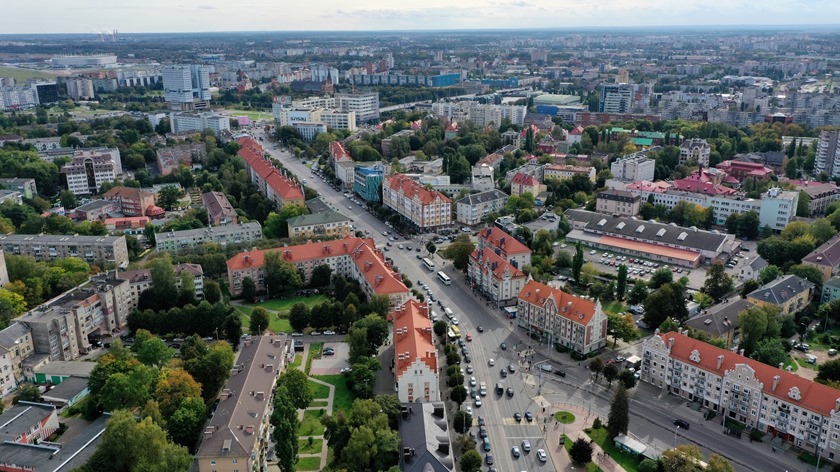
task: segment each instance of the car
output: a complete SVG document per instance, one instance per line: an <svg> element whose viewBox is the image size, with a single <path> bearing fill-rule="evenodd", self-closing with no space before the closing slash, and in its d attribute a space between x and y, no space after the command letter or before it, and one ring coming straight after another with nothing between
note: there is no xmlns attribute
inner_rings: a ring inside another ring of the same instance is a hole
<svg viewBox="0 0 840 472"><path fill-rule="evenodd" d="M590 253L590 255L596 255L597 253L597 251L596 250L592 250Z"/></svg>
<svg viewBox="0 0 840 472"><path fill-rule="evenodd" d="M420 260L422 259L422 255L421 254L417 254L416 257L419 261Z"/></svg>
<svg viewBox="0 0 840 472"><path fill-rule="evenodd" d="M488 454L487 454L485 458L485 463L488 465L493 465L494 463L494 459L492 455Z"/></svg>
<svg viewBox="0 0 840 472"><path fill-rule="evenodd" d="M829 356L833 356L837 354L837 350L835 349L829 349L827 352L827 353Z"/></svg>
<svg viewBox="0 0 840 472"><path fill-rule="evenodd" d="M335 332L331 330L328 330L323 332L324 335L333 335L337 334Z"/></svg>
<svg viewBox="0 0 840 472"><path fill-rule="evenodd" d="M353 206L352 208L352 205L348 205L347 208L351 210L352 210Z"/></svg>
<svg viewBox="0 0 840 472"><path fill-rule="evenodd" d="M481 396L486 396L487 394L487 389L486 384L485 382L481 382L479 385L479 392Z"/></svg>
<svg viewBox="0 0 840 472"><path fill-rule="evenodd" d="M522 455L518 446L513 446L511 450L511 453L514 458L518 458Z"/></svg>
<svg viewBox="0 0 840 472"><path fill-rule="evenodd" d="M303 333L299 332L293 332L292 335L292 337L299 337L303 336Z"/></svg>
<svg viewBox="0 0 840 472"><path fill-rule="evenodd" d="M471 338L473 337L469 334L466 335L466 340L469 342L471 342L473 338Z"/></svg>
<svg viewBox="0 0 840 472"><path fill-rule="evenodd" d="M312 335L317 336L322 334L321 332L317 331L313 331L309 333Z"/></svg>
<svg viewBox="0 0 840 472"><path fill-rule="evenodd" d="M566 248L567 246L567 244L563 243L565 244L561 244L560 247L561 248Z"/></svg>
<svg viewBox="0 0 840 472"><path fill-rule="evenodd" d="M484 328L481 326L477 326L477 331L481 333L482 332L484 332Z"/></svg>
<svg viewBox="0 0 840 472"><path fill-rule="evenodd" d="M547 455L544 449L538 449L537 452L537 456L540 461L544 463L547 462Z"/></svg>
<svg viewBox="0 0 840 472"><path fill-rule="evenodd" d="M554 372L557 376L564 377L566 376L566 372L562 370L555 370Z"/></svg>
<svg viewBox="0 0 840 472"><path fill-rule="evenodd" d="M474 400L474 404L477 408L480 407L481 407L481 398L480 396L476 396Z"/></svg>
<svg viewBox="0 0 840 472"><path fill-rule="evenodd" d="M515 365L511 364L508 367L508 371L511 373L515 373L516 369Z"/></svg>
<svg viewBox="0 0 840 472"><path fill-rule="evenodd" d="M480 426L479 431L479 436L482 438L486 438L488 435L487 428L484 426Z"/></svg>
<svg viewBox="0 0 840 472"><path fill-rule="evenodd" d="M505 369L501 369L500 372L500 374L502 378L506 378L507 376L507 371Z"/></svg>
<svg viewBox="0 0 840 472"><path fill-rule="evenodd" d="M404 249L404 245L400 244L398 246L399 249Z"/></svg>
<svg viewBox="0 0 840 472"><path fill-rule="evenodd" d="M675 419L673 423L676 427L681 428L687 430L690 428L690 425L686 420L682 419Z"/></svg>
<svg viewBox="0 0 840 472"><path fill-rule="evenodd" d="M531 446L530 441L526 439L527 440L523 440L521 444L521 447L524 452L530 452L531 450Z"/></svg>
<svg viewBox="0 0 840 472"><path fill-rule="evenodd" d="M478 416L478 422L479 426L484 426L486 425L486 421L484 417L482 416Z"/></svg>
<svg viewBox="0 0 840 472"><path fill-rule="evenodd" d="M462 340L464 339L459 339L458 342L459 347L463 349L464 348L466 347L466 341Z"/></svg>
<svg viewBox="0 0 840 472"><path fill-rule="evenodd" d="M514 396L514 392L513 388L509 387L507 389L507 396L508 398L512 398Z"/></svg>
<svg viewBox="0 0 840 472"><path fill-rule="evenodd" d="M625 357L618 355L620 356L616 356L615 360L619 363L623 362L627 359Z"/></svg>
<svg viewBox="0 0 840 472"><path fill-rule="evenodd" d="M465 354L464 357L464 362L471 363L472 361L471 356L470 356L467 354Z"/></svg>
<svg viewBox="0 0 840 472"><path fill-rule="evenodd" d="M465 412L471 416L472 416L473 411L471 407L470 406L466 406L465 410L467 411Z"/></svg>
<svg viewBox="0 0 840 472"><path fill-rule="evenodd" d="M460 325L459 324L459 320L455 317L454 316L451 320L451 323L456 326Z"/></svg>
<svg viewBox="0 0 840 472"><path fill-rule="evenodd" d="M513 416L516 422L521 422L522 418L522 416L519 412L515 412Z"/></svg>
<svg viewBox="0 0 840 472"><path fill-rule="evenodd" d="M473 387L475 387L477 385L477 381L475 377L473 376L474 377L470 377L469 384Z"/></svg>
<svg viewBox="0 0 840 472"><path fill-rule="evenodd" d="M474 371L473 367L471 365L467 365L466 370L466 371L468 374L472 374Z"/></svg>
<svg viewBox="0 0 840 472"><path fill-rule="evenodd" d="M524 416L527 422L532 422L534 418L532 413L530 411L526 411L525 415Z"/></svg>
<svg viewBox="0 0 840 472"><path fill-rule="evenodd" d="M329 351L325 350L323 353L323 355L330 356L334 355L335 353L334 351L330 350Z"/></svg>
<svg viewBox="0 0 840 472"><path fill-rule="evenodd" d="M352 368L348 367L344 368L343 368L339 371L343 374L344 373L348 373L352 372Z"/></svg>
<svg viewBox="0 0 840 472"><path fill-rule="evenodd" d="M502 350L506 350L507 348L507 347L506 343L502 342L504 343L501 343L500 347Z"/></svg>
<svg viewBox="0 0 840 472"><path fill-rule="evenodd" d="M421 251L421 247L417 247L416 250L416 252L420 253Z"/></svg>
<svg viewBox="0 0 840 472"><path fill-rule="evenodd" d="M488 365L492 367L493 366L495 365L495 362L493 358L490 358L488 361Z"/></svg>

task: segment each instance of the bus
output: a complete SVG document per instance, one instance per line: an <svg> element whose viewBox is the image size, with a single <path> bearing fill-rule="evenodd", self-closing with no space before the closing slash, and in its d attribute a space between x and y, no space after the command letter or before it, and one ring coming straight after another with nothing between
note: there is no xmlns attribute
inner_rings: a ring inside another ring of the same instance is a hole
<svg viewBox="0 0 840 472"><path fill-rule="evenodd" d="M450 285L451 283L451 279L442 271L441 271L437 273L438 278L446 285Z"/></svg>
<svg viewBox="0 0 840 472"><path fill-rule="evenodd" d="M455 339L457 339L461 338L461 333L459 327L454 325L449 327L449 330L452 334Z"/></svg>
<svg viewBox="0 0 840 472"><path fill-rule="evenodd" d="M428 258L423 258L422 261L423 265L429 270L434 272L435 264Z"/></svg>

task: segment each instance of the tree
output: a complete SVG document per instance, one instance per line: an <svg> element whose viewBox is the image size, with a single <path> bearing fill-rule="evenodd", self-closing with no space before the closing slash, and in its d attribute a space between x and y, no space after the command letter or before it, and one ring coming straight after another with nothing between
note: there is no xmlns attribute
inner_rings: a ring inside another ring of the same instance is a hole
<svg viewBox="0 0 840 472"><path fill-rule="evenodd" d="M214 398L226 381L233 366L234 358L234 354L230 344L222 341L213 343L203 356L185 361L184 365L186 370L192 375L194 379L202 385L202 398L206 400Z"/></svg>
<svg viewBox="0 0 840 472"><path fill-rule="evenodd" d="M655 290L666 284L673 283L673 275L670 269L665 267L661 267L655 271L652 274L648 285L650 289Z"/></svg>
<svg viewBox="0 0 840 472"><path fill-rule="evenodd" d="M679 283L669 283L664 285L652 293L645 299L644 306L644 320L652 330L656 328L669 316L677 320L681 321L688 318L688 314L683 293L684 288Z"/></svg>
<svg viewBox="0 0 840 472"><path fill-rule="evenodd" d="M482 459L478 451L474 447L469 449L461 456L460 465L460 470L463 472L480 472L482 464Z"/></svg>
<svg viewBox="0 0 840 472"><path fill-rule="evenodd" d="M734 289L734 283L731 277L726 273L723 263L719 261L715 261L706 273L706 279L703 286L702 291L712 297L716 302L721 300L723 297Z"/></svg>
<svg viewBox="0 0 840 472"><path fill-rule="evenodd" d="M626 434L629 427L629 402L626 389L623 384L619 384L612 401L608 417L607 431L609 439L613 439L620 434Z"/></svg>
<svg viewBox="0 0 840 472"><path fill-rule="evenodd" d="M231 346L234 350L237 349L242 335L242 320L236 311L231 311L224 319L222 326L224 334L224 338Z"/></svg>
<svg viewBox="0 0 840 472"><path fill-rule="evenodd" d="M172 185L167 185L160 190L158 194L157 204L165 210L169 211L178 206L179 201L183 195L181 190L177 187Z"/></svg>
<svg viewBox="0 0 840 472"><path fill-rule="evenodd" d="M629 342L634 340L638 337L638 333L635 328L633 319L631 314L620 315L609 313L607 314L608 322L608 332L614 336L614 348L617 344L617 341L620 337L624 342Z"/></svg>
<svg viewBox="0 0 840 472"><path fill-rule="evenodd" d="M166 424L167 430L175 443L191 448L195 445L202 430L207 417L207 409L202 399L198 396L194 396L185 399L177 410L172 415L168 417Z"/></svg>
<svg viewBox="0 0 840 472"><path fill-rule="evenodd" d="M757 280L752 279L744 281L740 294L741 298L746 298L748 294L758 289L762 285Z"/></svg>
<svg viewBox="0 0 840 472"><path fill-rule="evenodd" d="M201 396L201 387L189 373L183 369L179 368L173 369L165 369L154 390L154 397L157 402L161 415L168 418L180 407L182 402L188 398Z"/></svg>
<svg viewBox="0 0 840 472"><path fill-rule="evenodd" d="M589 366L589 370L593 372L596 376L595 381L597 381L600 374L603 371L604 365L603 359L600 357L596 357L590 361Z"/></svg>
<svg viewBox="0 0 840 472"><path fill-rule="evenodd" d="M616 379L618 375L619 371L618 366L614 363L607 363L603 368L602 372L604 377L608 382L611 386L612 381Z"/></svg>
<svg viewBox="0 0 840 472"><path fill-rule="evenodd" d="M269 421L274 428L273 437L279 468L285 472L294 472L297 458L298 448L298 441L290 441L289 438L296 438L298 435L299 422L297 414L297 410L288 395L286 389L281 386L276 389L274 399L274 410Z"/></svg>
<svg viewBox="0 0 840 472"><path fill-rule="evenodd" d="M251 277L245 277L242 281L242 287L241 291L242 299L247 302L251 303L255 300L256 296L256 285L254 281Z"/></svg>
<svg viewBox="0 0 840 472"><path fill-rule="evenodd" d="M467 398L468 394L467 390L462 384L452 389L450 395L450 399L455 402L460 406Z"/></svg>
<svg viewBox="0 0 840 472"><path fill-rule="evenodd" d="M16 404L21 401L34 402L41 402L41 394L39 389L37 385L26 383L21 386L16 393L13 398L13 404Z"/></svg>
<svg viewBox="0 0 840 472"><path fill-rule="evenodd" d="M130 409L144 405L151 397L150 389L154 387L157 380L157 370L138 363L126 373L115 373L106 380L97 398L101 407L106 411L112 412L121 409Z"/></svg>
<svg viewBox="0 0 840 472"><path fill-rule="evenodd" d="M741 331L741 342L739 346L744 350L744 355L751 356L756 347L761 340L767 338L775 338L779 336L780 332L780 328L778 319L779 309L774 306L768 305L751 307L739 314L739 324Z"/></svg>
<svg viewBox="0 0 840 472"><path fill-rule="evenodd" d="M147 306L142 308L150 308L158 310L171 307L177 303L178 295L176 280L176 276L172 262L168 255L151 260L150 273L153 285L149 290L151 297Z"/></svg>
<svg viewBox="0 0 840 472"><path fill-rule="evenodd" d="M469 235L461 234L456 237L455 241L445 248L442 254L446 259L452 260L453 265L457 270L466 271L469 261L469 257L473 252L475 248L475 244L470 240Z"/></svg>
<svg viewBox="0 0 840 472"><path fill-rule="evenodd" d="M309 326L310 315L310 311L307 305L301 302L299 302L292 306L289 315L289 321L293 329L297 332L303 332L304 329Z"/></svg>
<svg viewBox="0 0 840 472"><path fill-rule="evenodd" d="M144 227L143 235L148 244L152 247L156 245L156 226L150 223Z"/></svg>
<svg viewBox="0 0 840 472"><path fill-rule="evenodd" d="M266 253L264 258L265 284L269 297L278 297L297 291L303 284L301 274L294 265L281 259L279 251Z"/></svg>
<svg viewBox="0 0 840 472"><path fill-rule="evenodd" d="M643 303L649 294L647 287L645 283L641 281L637 281L634 285L628 296L628 302L633 305L637 305Z"/></svg>
<svg viewBox="0 0 840 472"><path fill-rule="evenodd" d="M832 359L819 365L818 369L819 371L816 377L815 381L825 384L832 382L840 382L840 359Z"/></svg>
<svg viewBox="0 0 840 472"><path fill-rule="evenodd" d="M580 283L580 278L581 270L583 266L584 259L582 246L579 241L576 246L575 254L572 261L572 272L575 282Z"/></svg>
<svg viewBox="0 0 840 472"><path fill-rule="evenodd" d="M193 274L187 270L184 270L180 275L179 302L179 306L194 305L196 304L196 297L195 278Z"/></svg>
<svg viewBox="0 0 840 472"><path fill-rule="evenodd" d="M710 472L735 472L735 468L723 457L718 454L714 453L709 457L705 471Z"/></svg>
<svg viewBox="0 0 840 472"><path fill-rule="evenodd" d="M75 209L78 205L77 199L75 193L69 190L63 190L60 195L60 204L67 210L71 210Z"/></svg>
<svg viewBox="0 0 840 472"><path fill-rule="evenodd" d="M591 462L593 450L591 442L581 437L576 440L571 446L569 451L569 455L572 461L577 464L583 465Z"/></svg>
<svg viewBox="0 0 840 472"><path fill-rule="evenodd" d="M312 273L309 285L316 288L328 286L331 280L332 270L329 265L325 264L320 264L312 269Z"/></svg>
<svg viewBox="0 0 840 472"><path fill-rule="evenodd" d="M208 301L209 303L214 304L221 300L221 290L219 285L217 281L211 280L205 280L203 293L204 295L204 299Z"/></svg>
<svg viewBox="0 0 840 472"><path fill-rule="evenodd" d="M311 403L313 399L313 394L309 386L309 382L307 374L298 369L287 369L278 379L278 385L284 387L286 393L293 406L297 409L306 409Z"/></svg>
<svg viewBox="0 0 840 472"><path fill-rule="evenodd" d="M269 312L265 309L258 306L253 309L250 316L249 330L251 334L257 336L262 334L269 327Z"/></svg>
<svg viewBox="0 0 840 472"><path fill-rule="evenodd" d="M683 444L673 448L663 451L660 457L660 462L665 472L693 472L697 470L697 462L702 460L702 454L697 446L687 444Z"/></svg>
<svg viewBox="0 0 840 472"><path fill-rule="evenodd" d="M428 241L426 245L426 249L428 253L428 254L433 255L437 252L437 246L432 241Z"/></svg>
<svg viewBox="0 0 840 472"><path fill-rule="evenodd" d="M467 433L471 429L472 425L473 419L471 415L465 411L459 410L454 414L453 419L453 426L456 432L463 434Z"/></svg>
<svg viewBox="0 0 840 472"><path fill-rule="evenodd" d="M442 339L445 335L448 328L448 324L444 320L439 320L433 324L433 329L438 338Z"/></svg>
<svg viewBox="0 0 840 472"><path fill-rule="evenodd" d="M623 369L618 375L618 378L622 385L627 389L631 389L635 387L637 383L634 373L627 369Z"/></svg>
<svg viewBox="0 0 840 472"><path fill-rule="evenodd" d="M26 303L24 297L18 293L5 289L0 289L0 330L7 328L13 319L23 314L26 310Z"/></svg>
<svg viewBox="0 0 840 472"><path fill-rule="evenodd" d="M760 285L764 285L784 275L784 274L778 266L772 265L767 265L759 274L758 280Z"/></svg>
<svg viewBox="0 0 840 472"><path fill-rule="evenodd" d="M651 459L644 459L639 465L637 471L640 472L660 472L659 466L659 462Z"/></svg>
<svg viewBox="0 0 840 472"><path fill-rule="evenodd" d="M623 300L625 295L627 284L627 267L625 264L621 264L618 269L616 288L616 298L619 300Z"/></svg>
<svg viewBox="0 0 840 472"><path fill-rule="evenodd" d="M172 349L166 345L164 341L157 337L153 337L143 342L137 351L137 359L144 364L153 367L162 367L166 365L172 357L174 353Z"/></svg>

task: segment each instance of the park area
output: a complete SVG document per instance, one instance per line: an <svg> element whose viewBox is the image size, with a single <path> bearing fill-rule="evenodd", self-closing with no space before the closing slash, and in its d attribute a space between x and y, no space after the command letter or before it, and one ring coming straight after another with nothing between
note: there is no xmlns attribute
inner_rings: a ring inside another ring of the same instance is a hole
<svg viewBox="0 0 840 472"><path fill-rule="evenodd" d="M293 331L288 319L289 312L296 303L303 303L310 308L328 300L325 294L314 295L285 299L274 299L255 304L239 304L235 306L239 312L241 317L243 326L249 326L251 313L255 307L261 307L265 309L269 312L269 330L275 333L290 333Z"/></svg>

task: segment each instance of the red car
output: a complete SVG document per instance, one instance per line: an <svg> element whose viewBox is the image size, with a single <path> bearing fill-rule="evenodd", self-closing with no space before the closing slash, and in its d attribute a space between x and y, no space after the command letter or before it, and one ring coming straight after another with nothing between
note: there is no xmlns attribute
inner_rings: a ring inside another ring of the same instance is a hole
<svg viewBox="0 0 840 472"><path fill-rule="evenodd" d="M467 334L466 337L466 341L471 342L472 340L472 336L469 334Z"/></svg>

